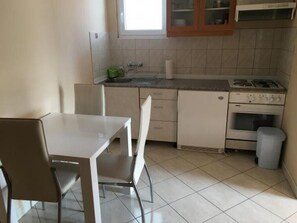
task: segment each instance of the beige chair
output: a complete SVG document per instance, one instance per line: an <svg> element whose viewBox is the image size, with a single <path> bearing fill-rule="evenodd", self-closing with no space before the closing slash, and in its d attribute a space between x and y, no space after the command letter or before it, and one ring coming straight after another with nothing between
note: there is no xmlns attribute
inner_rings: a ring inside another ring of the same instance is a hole
<svg viewBox="0 0 297 223"><path fill-rule="evenodd" d="M75 104L75 114L97 115L100 115L105 116L105 100L104 89L104 85L84 84L74 84Z"/></svg>
<svg viewBox="0 0 297 223"><path fill-rule="evenodd" d="M102 154L97 160L98 176L99 180L99 184L106 185L111 185L129 187L133 187L135 191L140 207L142 216L142 222L145 222L143 206L136 185L141 175L143 168L145 168L150 183L151 201L153 203L153 191L151 179L144 159L144 149L149 127L151 108L151 96L148 97L141 107L140 128L138 140L135 153L133 157L124 156L118 155L106 154ZM103 188L103 195L105 193L104 186Z"/></svg>
<svg viewBox="0 0 297 223"><path fill-rule="evenodd" d="M2 163L1 168L4 174L8 189L7 222L10 223L11 219L11 199L22 200L30 200L50 202L58 202L58 222L61 223L61 201L62 199L71 187L79 178L78 165L69 163L59 162L51 162L49 158L44 133L42 121L38 119L10 119L0 118L0 133L1 137L0 144L0 159Z"/></svg>

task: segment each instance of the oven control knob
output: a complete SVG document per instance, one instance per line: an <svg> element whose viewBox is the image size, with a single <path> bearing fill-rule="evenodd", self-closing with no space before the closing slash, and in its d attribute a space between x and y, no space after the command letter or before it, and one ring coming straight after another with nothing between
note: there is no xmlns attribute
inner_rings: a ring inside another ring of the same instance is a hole
<svg viewBox="0 0 297 223"><path fill-rule="evenodd" d="M276 99L276 102L281 102L281 97L279 95Z"/></svg>
<svg viewBox="0 0 297 223"><path fill-rule="evenodd" d="M274 100L275 100L273 96L271 96L269 100L269 102L274 102Z"/></svg>

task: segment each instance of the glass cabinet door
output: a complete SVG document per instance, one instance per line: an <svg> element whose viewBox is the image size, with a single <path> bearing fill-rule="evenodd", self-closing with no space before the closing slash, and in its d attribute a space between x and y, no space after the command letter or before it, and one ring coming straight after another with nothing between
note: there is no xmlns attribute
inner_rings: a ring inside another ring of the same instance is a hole
<svg viewBox="0 0 297 223"><path fill-rule="evenodd" d="M215 25L216 27L229 25L231 21L230 20L230 8L232 3L231 1L233 0L205 0L203 8L204 8L204 15L203 22L202 26L211 26Z"/></svg>
<svg viewBox="0 0 297 223"><path fill-rule="evenodd" d="M196 20L195 15L196 14L195 10L196 4L196 0L171 0L171 9L170 13L171 15L170 22L171 22L170 26L173 28L181 28L192 27L196 24Z"/></svg>

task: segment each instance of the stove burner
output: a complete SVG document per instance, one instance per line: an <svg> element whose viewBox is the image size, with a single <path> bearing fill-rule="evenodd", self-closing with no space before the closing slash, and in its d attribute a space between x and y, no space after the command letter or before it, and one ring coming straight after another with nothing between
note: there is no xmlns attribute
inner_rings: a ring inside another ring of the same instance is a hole
<svg viewBox="0 0 297 223"><path fill-rule="evenodd" d="M229 81L230 86L234 88L246 88L271 89L283 89L283 87L279 85L276 81L272 80L260 79L253 79L255 80L247 79L234 79Z"/></svg>
<svg viewBox="0 0 297 223"><path fill-rule="evenodd" d="M247 87L253 86L251 83L247 82L234 82L235 87L236 86L240 86Z"/></svg>

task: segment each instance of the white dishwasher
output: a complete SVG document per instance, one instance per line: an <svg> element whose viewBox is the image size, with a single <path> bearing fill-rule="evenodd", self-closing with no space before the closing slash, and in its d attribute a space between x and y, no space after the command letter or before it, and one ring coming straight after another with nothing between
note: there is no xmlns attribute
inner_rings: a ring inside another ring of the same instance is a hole
<svg viewBox="0 0 297 223"><path fill-rule="evenodd" d="M225 144L228 102L229 92L215 91L196 91L180 90L178 93L178 133L177 142L178 148L182 148L184 146L191 147L210 148L215 149L219 152L224 152Z"/></svg>

